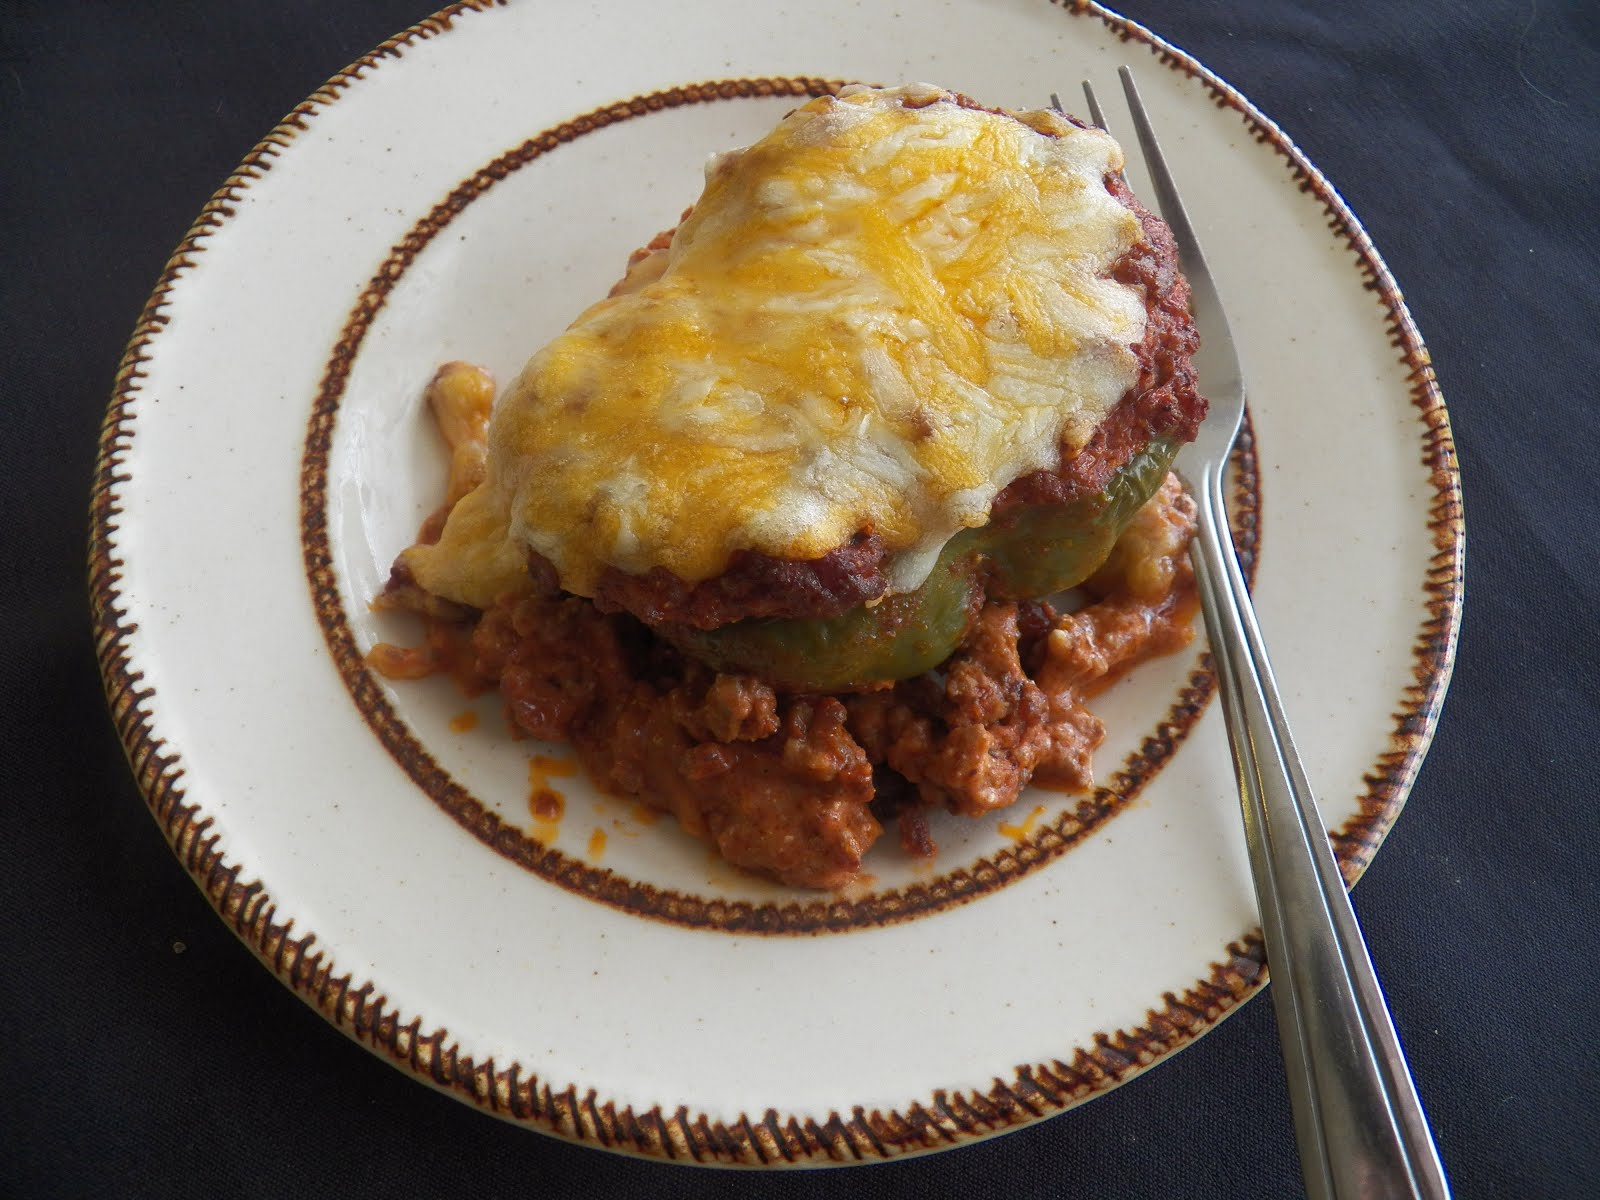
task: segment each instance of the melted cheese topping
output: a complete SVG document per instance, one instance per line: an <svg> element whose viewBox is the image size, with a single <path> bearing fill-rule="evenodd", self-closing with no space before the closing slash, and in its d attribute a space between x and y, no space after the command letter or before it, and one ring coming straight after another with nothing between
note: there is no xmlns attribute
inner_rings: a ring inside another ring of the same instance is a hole
<svg viewBox="0 0 1600 1200"><path fill-rule="evenodd" d="M660 566L693 583L720 574L740 548L789 559L815 559L867 529L884 540L892 592L916 588L951 535L986 522L994 495L1013 480L1076 453L1138 375L1131 348L1144 334L1143 294L1108 277L1108 268L1144 235L1136 217L1107 193L1103 177L1122 168L1121 151L1104 132L1079 129L1049 112L1001 115L961 107L945 92L923 86L884 90L853 88L798 108L756 145L711 160L704 193L665 251L664 270L651 262L534 356L500 402L491 425L487 481L455 508L439 545L415 547L406 558L424 588L479 607L526 584L526 548L553 562L567 591L590 595L605 566L638 575Z"/></svg>

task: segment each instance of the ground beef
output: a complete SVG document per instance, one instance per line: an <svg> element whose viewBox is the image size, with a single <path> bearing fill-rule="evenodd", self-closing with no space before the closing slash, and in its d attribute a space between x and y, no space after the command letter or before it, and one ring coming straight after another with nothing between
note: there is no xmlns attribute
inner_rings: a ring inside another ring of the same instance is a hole
<svg viewBox="0 0 1600 1200"><path fill-rule="evenodd" d="M1183 551L1194 525L1194 506L1172 477L1136 519L1109 564L1086 586L1098 598L1081 611L1060 615L1044 603L986 603L958 651L941 669L875 692L841 697L782 694L751 676L719 674L683 656L628 614L602 612L587 599L568 596L509 597L483 615L470 636L471 654L450 659L462 683L477 688L498 683L514 724L538 739L571 743L599 788L640 798L675 815L681 826L739 866L801 887L838 888L853 879L887 820L898 819L901 847L915 856L934 852L926 812L935 807L973 818L1012 804L1031 780L1078 790L1092 783L1090 758L1105 732L1083 698L1138 661L1183 646L1191 635L1194 579ZM387 654L374 651L373 664L382 670Z"/></svg>
<svg viewBox="0 0 1600 1200"><path fill-rule="evenodd" d="M629 615L601 613L586 599L533 597L501 604L484 615L474 635L477 677L498 679L512 721L538 739L570 742L598 787L635 796L673 813L686 831L713 843L728 861L797 886L832 888L850 881L882 829L868 808L873 797L872 766L846 728L847 710L834 697L778 697L769 686L747 676L714 675L694 661L680 658Z"/></svg>

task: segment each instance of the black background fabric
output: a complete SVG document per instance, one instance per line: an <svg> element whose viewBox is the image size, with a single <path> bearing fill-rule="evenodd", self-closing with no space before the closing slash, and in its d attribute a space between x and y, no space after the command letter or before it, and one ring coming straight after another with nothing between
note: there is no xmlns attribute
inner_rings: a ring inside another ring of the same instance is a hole
<svg viewBox="0 0 1600 1200"><path fill-rule="evenodd" d="M500 1124L409 1080L344 1038L273 979L221 924L171 855L132 782L105 711L89 635L83 563L95 439L122 348L166 258L206 199L262 134L337 69L429 11L425 2L219 4L9 3L0 5L0 350L3 620L5 809L0 864L0 1193L23 1196L545 1195L556 1196L1285 1196L1300 1190L1270 1004L1258 998L1176 1058L1087 1106L1027 1130L941 1155L843 1172L764 1174L699 1171L613 1157ZM1312 0L1129 1L1124 11L1196 55L1273 116L1340 188L1395 271L1434 357L1460 453L1468 528L1467 602L1454 681L1437 736L1405 813L1354 895L1447 1165L1461 1197L1600 1195L1594 820L1600 542L1590 465L1600 439L1596 202L1600 141L1600 7L1587 0L1387 0L1335 6ZM893 1020L848 996L830 995L844 1020Z"/></svg>

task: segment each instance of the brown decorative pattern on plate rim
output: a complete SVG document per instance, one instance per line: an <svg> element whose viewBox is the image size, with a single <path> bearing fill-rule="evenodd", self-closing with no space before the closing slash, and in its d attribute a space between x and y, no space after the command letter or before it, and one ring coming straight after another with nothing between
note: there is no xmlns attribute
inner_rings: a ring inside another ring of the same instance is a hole
<svg viewBox="0 0 1600 1200"><path fill-rule="evenodd" d="M856 897L835 894L783 902L729 900L660 887L587 863L542 843L486 806L444 770L399 715L382 683L365 663L341 599L328 532L328 462L341 403L353 363L389 295L424 249L474 201L511 174L577 138L637 117L690 105L745 98L812 97L835 93L846 81L794 77L728 79L694 83L606 105L536 134L476 171L422 217L390 251L356 300L328 360L308 424L300 479L300 523L304 563L316 618L340 678L370 730L400 768L451 819L496 853L559 887L630 913L692 928L748 935L815 935L884 925L922 917L994 892L1054 860L1130 804L1170 759L1203 712L1216 682L1206 661L1190 673L1165 714L1106 783L1011 846L946 870L933 879ZM1236 450L1231 492L1236 542L1247 579L1253 581L1258 552L1260 486L1252 427L1247 419Z"/></svg>
<svg viewBox="0 0 1600 1200"><path fill-rule="evenodd" d="M818 1123L769 1110L724 1124L682 1109L636 1113L573 1083L560 1088L515 1064L475 1063L441 1027L423 1035L424 1017L406 1015L376 984L339 971L310 932L297 934L260 879L247 881L244 863L228 862L210 818L184 799L182 760L154 731L153 693L130 664L128 640L136 629L118 603L122 564L111 548L122 506L117 496L149 344L168 322L162 308L177 277L191 266L205 239L231 215L240 191L267 169L307 121L359 78L414 42L446 33L459 16L498 7L499 0L456 3L397 35L337 74L260 141L207 204L171 257L137 323L117 374L101 435L91 500L88 580L95 641L111 714L138 785L175 853L224 920L279 979L342 1031L420 1079L496 1115L585 1143L660 1159L753 1166L877 1161L963 1142L1032 1122L1107 1090L1207 1031L1265 981L1264 950L1257 932L1229 945L1206 979L1164 997L1137 1027L1099 1035L1065 1061L1017 1065L1009 1079L995 1078L987 1091L938 1090L889 1113L857 1107ZM1218 106L1235 110L1253 137L1281 154L1301 188L1322 202L1330 230L1347 243L1385 315L1390 339L1408 368L1410 396L1425 426L1421 456L1434 488L1427 522L1436 548L1425 578L1429 617L1412 649L1413 674L1385 753L1368 779L1358 814L1332 836L1347 879L1358 877L1398 813L1437 720L1451 669L1460 619L1464 534L1459 477L1447 413L1425 348L1392 276L1341 197L1282 131L1232 88L1187 55L1130 20L1084 0L1051 0L1069 13L1099 20L1125 41L1142 46L1165 66L1200 81Z"/></svg>

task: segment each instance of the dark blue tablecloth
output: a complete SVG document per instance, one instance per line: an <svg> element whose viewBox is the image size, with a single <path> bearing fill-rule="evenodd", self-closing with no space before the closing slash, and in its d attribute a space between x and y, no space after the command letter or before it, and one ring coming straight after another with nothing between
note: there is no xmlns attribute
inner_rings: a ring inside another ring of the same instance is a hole
<svg viewBox="0 0 1600 1200"><path fill-rule="evenodd" d="M33 1196L540 1195L611 1196L1279 1196L1300 1190L1270 1005L1259 999L1160 1069L1068 1115L982 1145L871 1169L780 1176L698 1172L611 1157L501 1125L409 1081L343 1038L271 978L219 922L168 851L132 782L105 712L88 632L83 561L94 440L122 347L167 256L209 194L264 131L336 69L428 11L416 2L131 5L0 3L0 367L5 699L0 887L0 1194ZM1468 517L1468 598L1455 678L1438 735L1406 811L1355 896L1449 1170L1462 1197L1600 1195L1600 1054L1597 1050L1596 742L1600 729L1600 510L1586 465L1600 444L1600 249L1600 8L1590 0L1317 2L1130 0L1124 11L1198 56L1275 118L1343 192L1396 273L1432 352L1455 427Z"/></svg>

